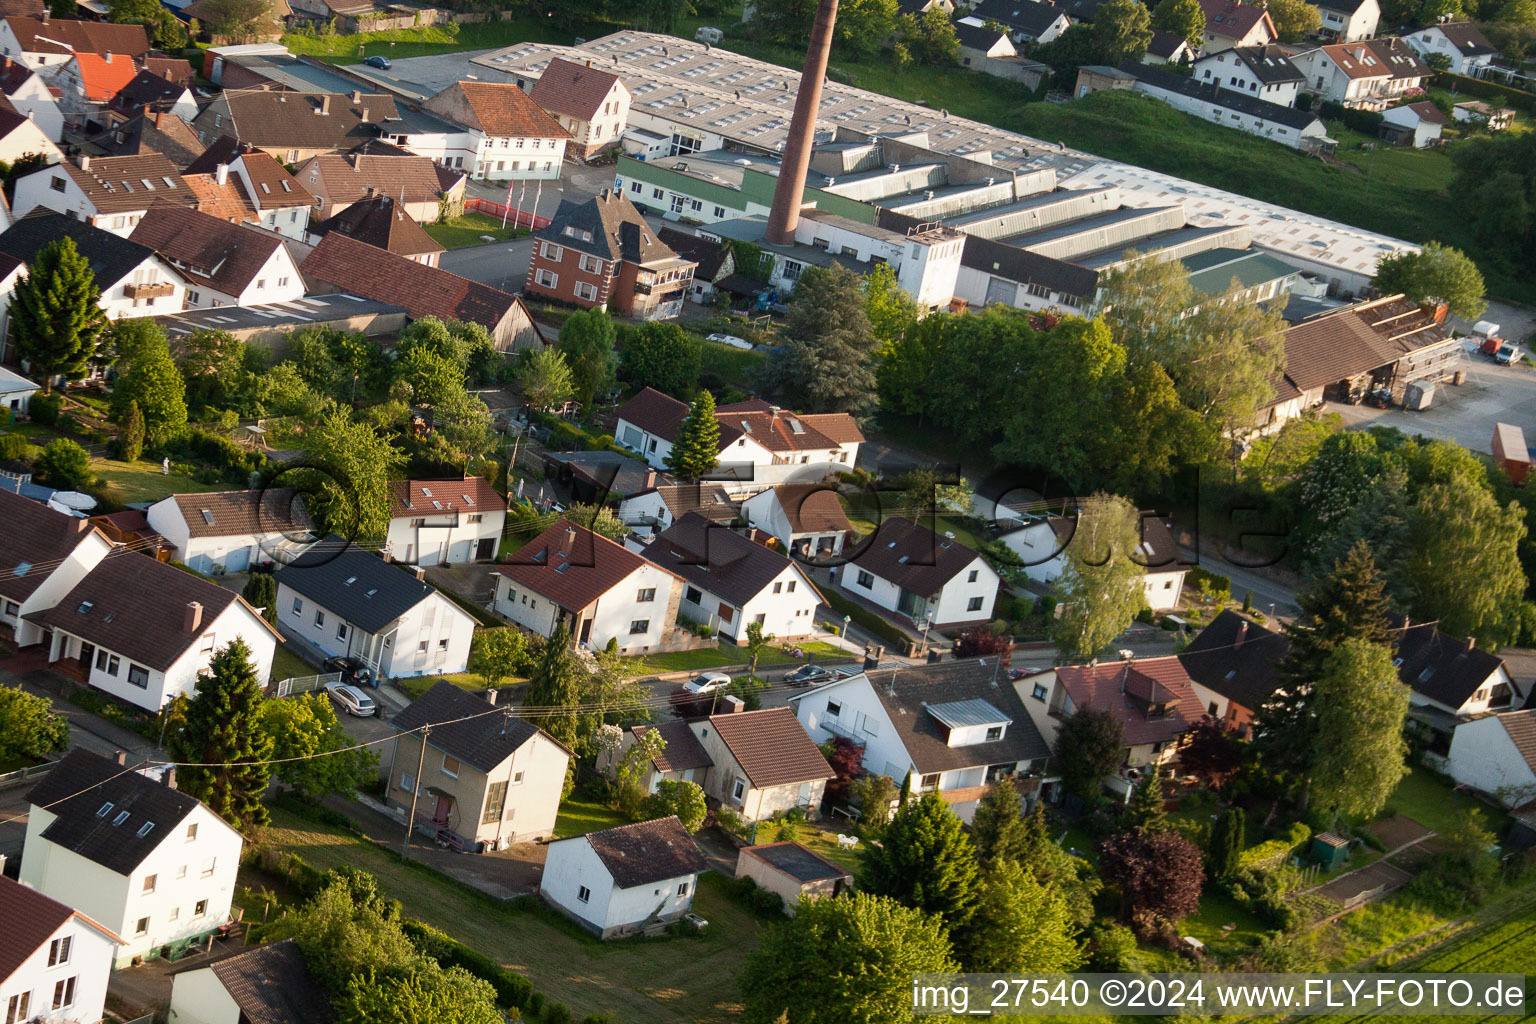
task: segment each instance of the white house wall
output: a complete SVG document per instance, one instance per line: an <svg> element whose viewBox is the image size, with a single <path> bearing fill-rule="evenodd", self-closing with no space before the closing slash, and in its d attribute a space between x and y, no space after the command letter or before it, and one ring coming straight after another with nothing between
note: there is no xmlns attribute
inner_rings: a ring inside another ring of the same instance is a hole
<svg viewBox="0 0 1536 1024"><path fill-rule="evenodd" d="M493 609L517 625L545 637L551 636L557 626L559 607L553 601L505 577L498 574Z"/></svg>
<svg viewBox="0 0 1536 1024"><path fill-rule="evenodd" d="M92 1022L102 1018L108 980L113 965L116 943L77 917L72 917L46 938L6 979L0 979L0 1012L4 1012L13 997L29 993L28 1014L24 1019L30 1021L34 1016L47 1021L66 1020ZM73 1002L58 1011L50 1011L56 983L75 978ZM52 942L64 939L69 941L68 961L52 967L47 966Z"/></svg>
<svg viewBox="0 0 1536 1024"><path fill-rule="evenodd" d="M18 616L0 616L2 620L14 626L17 646L27 646L41 642L44 636L42 628L23 619L25 615L54 607L109 553L114 545L97 530L83 540L20 605ZM0 601L0 608L9 607L5 601Z"/></svg>
<svg viewBox="0 0 1536 1024"><path fill-rule="evenodd" d="M1536 797L1536 774L1495 715L1458 725L1453 733L1445 770L1456 781L1495 796L1506 809L1517 807Z"/></svg>
<svg viewBox="0 0 1536 1024"><path fill-rule="evenodd" d="M795 702L797 718L815 743L820 744L835 736L844 736L865 747L862 765L867 772L889 776L899 787L913 763L886 711L866 677L858 677L844 682L810 691ZM838 713L832 716L828 709L828 702L838 705Z"/></svg>
<svg viewBox="0 0 1536 1024"><path fill-rule="evenodd" d="M954 576L942 589L936 607L935 622L939 624L990 619L1001 577L978 555L969 565ZM968 603L975 597L981 597L981 607L977 610L969 610ZM976 582L967 582L971 571L977 572Z"/></svg>
<svg viewBox="0 0 1536 1024"><path fill-rule="evenodd" d="M504 509L472 513L459 511L434 515L398 516L391 519L386 538L386 546L392 558L405 563L427 566L447 562L459 564L475 560L475 550L480 540L491 540L498 545L505 524L506 514ZM469 522L471 516L480 516L480 522ZM412 526L420 520L422 526Z"/></svg>
<svg viewBox="0 0 1536 1024"><path fill-rule="evenodd" d="M210 967L178 974L173 976L170 1009L171 1020L176 1024L241 1024L241 1009Z"/></svg>
<svg viewBox="0 0 1536 1024"><path fill-rule="evenodd" d="M375 666L383 675L398 678L435 674L450 674L465 671L475 621L435 590L375 635L361 631L352 621L279 582L277 603L279 622L331 656L354 655ZM346 626L345 636L337 636L339 624ZM323 614L322 622L315 623L317 610ZM298 611L294 609L295 598L302 602Z"/></svg>

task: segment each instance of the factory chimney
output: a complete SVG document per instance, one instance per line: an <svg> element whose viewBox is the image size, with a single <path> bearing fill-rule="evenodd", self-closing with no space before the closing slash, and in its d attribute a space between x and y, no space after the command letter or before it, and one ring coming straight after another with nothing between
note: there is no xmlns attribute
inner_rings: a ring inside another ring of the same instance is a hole
<svg viewBox="0 0 1536 1024"><path fill-rule="evenodd" d="M782 152L782 161L766 232L767 242L788 245L794 241L815 134L816 119L826 74L837 8L837 0L819 0L798 90L790 131Z"/></svg>

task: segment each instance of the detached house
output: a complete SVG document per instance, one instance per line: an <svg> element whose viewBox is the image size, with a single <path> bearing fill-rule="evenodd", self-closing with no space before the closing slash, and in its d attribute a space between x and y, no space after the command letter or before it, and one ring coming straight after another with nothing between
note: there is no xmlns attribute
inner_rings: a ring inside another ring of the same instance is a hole
<svg viewBox="0 0 1536 1024"><path fill-rule="evenodd" d="M137 60L145 59L151 48L144 25L52 18L46 10L37 16L11 16L0 18L0 54L15 59L37 71L47 68L53 73L78 53L120 55Z"/></svg>
<svg viewBox="0 0 1536 1024"><path fill-rule="evenodd" d="M175 788L175 768L167 768L161 781L124 767L123 763L76 747L27 795L29 819L19 881L60 902L65 902L123 941L115 950L115 967L124 968L136 957L152 958L168 947L180 951L228 922L243 842L239 834L203 804Z"/></svg>
<svg viewBox="0 0 1536 1024"><path fill-rule="evenodd" d="M899 789L910 773L912 793L936 791L964 821L969 822L987 786L998 778L1019 778L1042 771L1050 750L1019 695L994 660L980 659L865 672L790 697L799 720L814 741L821 743L834 736L847 737L862 748L864 771L890 777Z"/></svg>
<svg viewBox="0 0 1536 1024"><path fill-rule="evenodd" d="M697 263L682 257L662 242L624 194L607 189L586 203L563 201L550 223L535 233L535 244L525 285L527 292L587 308L611 309L615 314L648 320L674 318L680 311Z"/></svg>
<svg viewBox="0 0 1536 1024"><path fill-rule="evenodd" d="M571 145L581 157L588 158L606 149L618 146L627 124L632 94L619 76L609 71L594 68L590 59L583 63L556 57L550 60L530 93L532 101L555 117L559 123L572 137Z"/></svg>
<svg viewBox="0 0 1536 1024"><path fill-rule="evenodd" d="M658 648L672 638L683 593L680 579L671 569L658 565L616 543L562 518L498 565L492 609L519 626L549 638L562 624L575 642L602 649L615 640L621 653L639 653Z"/></svg>
<svg viewBox="0 0 1536 1024"><path fill-rule="evenodd" d="M720 424L719 464L709 479L723 483L729 492L752 493L783 483L819 481L837 471L856 466L859 446L865 440L853 417L847 413L797 414L756 399L716 407L716 417ZM690 406L648 386L618 409L615 437L619 444L641 455L653 467L662 470Z"/></svg>
<svg viewBox="0 0 1536 1024"><path fill-rule="evenodd" d="M1381 10L1378 0L1318 0L1312 5L1318 8L1320 19L1320 35L1334 42L1351 42L1374 37L1377 31Z"/></svg>
<svg viewBox="0 0 1536 1024"><path fill-rule="evenodd" d="M1422 100L1390 108L1383 113L1383 124L1379 127L1383 137L1391 138L1401 145L1408 145L1414 148L1425 148L1440 142L1443 128L1450 120L1430 101Z"/></svg>
<svg viewBox="0 0 1536 1024"><path fill-rule="evenodd" d="M390 756L388 799L393 806L409 811L414 797L417 810L415 827L457 849L478 852L548 837L553 833L571 751L537 727L517 717L514 707L499 712L483 697L441 680L389 722L397 734ZM432 725L424 738L420 729Z"/></svg>
<svg viewBox="0 0 1536 1024"><path fill-rule="evenodd" d="M984 622L990 620L1001 577L981 555L969 548L905 518L894 516L884 519L873 535L857 543L858 551L840 573L842 586L850 593L921 625L925 619L940 629L970 622Z"/></svg>
<svg viewBox="0 0 1536 1024"><path fill-rule="evenodd" d="M1141 515L1141 542L1136 552L1117 552L1117 556L1130 558L1143 568L1145 597L1148 607L1161 611L1177 608L1188 566L1184 563L1168 523L1151 513ZM1065 572L1068 560L1067 553L1078 525L1078 519L1065 516L1050 516L1003 535L1000 539L1017 557L1025 574L1032 580L1041 583L1053 583Z"/></svg>
<svg viewBox="0 0 1536 1024"><path fill-rule="evenodd" d="M76 52L53 73L55 86L61 91L60 105L67 118L78 123L105 110L112 100L135 79L139 71L132 58L123 54Z"/></svg>
<svg viewBox="0 0 1536 1024"><path fill-rule="evenodd" d="M1261 46L1276 42L1279 34L1265 7L1241 3L1236 0L1199 0L1205 18L1204 39L1197 55L1201 57L1231 48L1249 46Z"/></svg>
<svg viewBox="0 0 1536 1024"><path fill-rule="evenodd" d="M247 572L253 565L292 560L313 541L313 525L304 507L302 495L293 488L268 489L173 495L151 505L145 513L148 524L173 548L173 557L201 573Z"/></svg>
<svg viewBox="0 0 1536 1024"><path fill-rule="evenodd" d="M664 745L662 751L651 759L650 766L639 781L646 793L655 793L662 781L685 781L703 784L714 763L686 721L670 720L653 726L641 725L632 726L624 732L619 749L599 755L598 767L611 775L615 767L646 733L653 730L659 734Z"/></svg>
<svg viewBox="0 0 1536 1024"><path fill-rule="evenodd" d="M507 501L485 478L471 476L455 479L396 481L392 486L392 512L384 549L392 559L419 566L494 560L506 521Z"/></svg>
<svg viewBox="0 0 1536 1024"><path fill-rule="evenodd" d="M649 526L658 531L667 529L677 520L690 513L696 513L714 523L729 524L741 514L742 506L732 500L720 483L700 482L692 484L654 484L623 499L616 513L621 521L632 526ZM657 477L654 470L646 470L650 478Z"/></svg>
<svg viewBox="0 0 1536 1024"><path fill-rule="evenodd" d="M0 91L16 110L33 121L49 140L56 143L62 140L64 121L57 99L39 74L27 65L8 57L0 57Z"/></svg>
<svg viewBox="0 0 1536 1024"><path fill-rule="evenodd" d="M1123 725L1125 745L1124 764L1131 767L1160 763L1171 758L1185 735L1206 713L1179 658L1171 656L1059 667L1021 678L1013 684L1046 739L1053 744L1061 722L1083 709L1108 712Z"/></svg>
<svg viewBox="0 0 1536 1024"><path fill-rule="evenodd" d="M813 818L821 803L826 783L836 775L789 706L750 712L736 710L688 723L713 764L703 785L707 795L732 808L749 821L759 821L797 807ZM741 704L727 700L733 708Z"/></svg>
<svg viewBox="0 0 1536 1024"><path fill-rule="evenodd" d="M785 638L814 633L815 612L822 599L809 575L798 563L692 511L673 524L640 552L646 559L680 576L684 582L678 614L689 621L707 624L721 635L745 643L748 627L756 623L765 634Z"/></svg>
<svg viewBox="0 0 1536 1024"><path fill-rule="evenodd" d="M210 145L225 135L266 151L289 165L297 165L315 156L351 148L375 136L378 123L398 116L393 96L385 94L343 94L272 91L265 89L225 89L191 122L201 141Z"/></svg>
<svg viewBox="0 0 1536 1024"><path fill-rule="evenodd" d="M199 197L199 209L227 220L240 219L295 240L304 241L314 202L313 196L271 155L225 135L202 151L189 164L185 177Z"/></svg>
<svg viewBox="0 0 1536 1024"><path fill-rule="evenodd" d="M1401 39L1374 39L1348 43L1329 44L1293 55L1292 62L1308 77L1303 89L1345 106L1370 110L1382 110L1411 91L1419 89L1432 72Z"/></svg>
<svg viewBox="0 0 1536 1024"><path fill-rule="evenodd" d="M266 683L281 635L235 592L138 553L121 548L99 562L51 608L28 614L27 619L50 633L48 662L94 687L131 704L156 712L179 693L194 694L215 653L237 639L245 641L258 682Z"/></svg>
<svg viewBox="0 0 1536 1024"><path fill-rule="evenodd" d="M345 211L352 205L376 197L387 197L418 223L435 223L442 218L444 209L462 212L467 179L459 175L447 189L439 177L437 166L428 158L399 151L388 153L373 152L367 146L353 153L318 155L297 168L295 176L304 189L314 197L314 221L325 220Z"/></svg>
<svg viewBox="0 0 1536 1024"><path fill-rule="evenodd" d="M475 178L498 181L543 179L552 181L560 177L566 146L571 140L570 133L515 84L462 81L452 84L424 102L422 108L470 131L473 161L463 168Z"/></svg>
<svg viewBox="0 0 1536 1024"><path fill-rule="evenodd" d="M12 164L29 156L42 157L46 163L53 164L64 160L63 154L38 123L16 109L7 101L0 99L0 160Z"/></svg>
<svg viewBox="0 0 1536 1024"><path fill-rule="evenodd" d="M79 156L74 163L61 163L26 175L17 180L13 210L18 218L41 206L126 238L151 206L162 201L186 207L196 206L196 198L176 167L164 156L155 152L137 156L99 157Z"/></svg>
<svg viewBox="0 0 1536 1024"><path fill-rule="evenodd" d="M333 231L361 242L436 269L445 247L435 241L391 196L379 195L355 202L341 212L321 222L312 229L312 237L321 237Z"/></svg>
<svg viewBox="0 0 1536 1024"><path fill-rule="evenodd" d="M169 1018L179 1024L328 1024L335 1019L328 1000L313 980L295 940L286 940L248 948L210 960L201 960L173 970Z"/></svg>
<svg viewBox="0 0 1536 1024"><path fill-rule="evenodd" d="M1439 746L1458 728L1458 721L1480 714L1522 707L1527 692L1512 679L1502 657L1476 648L1473 638L1456 638L1440 632L1431 622L1413 626L1405 617L1395 624L1397 634L1394 664L1403 683L1410 688L1411 716L1426 725Z"/></svg>
<svg viewBox="0 0 1536 1024"><path fill-rule="evenodd" d="M0 533L0 625L8 630L17 647L31 646L46 638L45 631L26 617L53 606L108 554L113 545L105 535L88 521L59 512L45 504L0 488L0 520L7 525Z"/></svg>
<svg viewBox="0 0 1536 1024"><path fill-rule="evenodd" d="M329 655L356 657L377 673L397 678L465 671L475 620L416 574L332 536L276 572L278 622Z"/></svg>
<svg viewBox="0 0 1536 1024"><path fill-rule="evenodd" d="M780 542L791 556L803 560L834 557L842 553L846 539L853 533L853 525L847 516L837 492L829 486L817 484L782 484L763 491L742 502L742 514L749 525L763 530Z"/></svg>
<svg viewBox="0 0 1536 1024"><path fill-rule="evenodd" d="M1536 800L1536 709L1481 716L1456 726L1444 764L1444 769L1457 783L1491 795L1507 810L1515 810Z"/></svg>
<svg viewBox="0 0 1536 1024"><path fill-rule="evenodd" d="M1278 45L1266 44L1257 46L1240 46L1210 54L1196 61L1193 74L1199 81L1212 82L1224 88L1257 97L1265 101L1287 107L1293 106L1298 93L1306 78L1289 59L1285 50Z"/></svg>
<svg viewBox="0 0 1536 1024"><path fill-rule="evenodd" d="M1232 732L1251 739L1253 721L1259 709L1281 689L1280 663L1288 656L1289 642L1284 635L1253 622L1234 611L1227 610L1222 612L1196 636L1178 657L1190 680L1191 686L1207 713Z"/></svg>
<svg viewBox="0 0 1536 1024"><path fill-rule="evenodd" d="M1476 26L1469 22L1449 22L1433 25L1401 37L1421 57L1426 58L1431 54L1441 54L1450 60L1449 70L1454 73L1480 78L1492 64L1497 51Z"/></svg>
<svg viewBox="0 0 1536 1024"><path fill-rule="evenodd" d="M676 815L561 839L549 844L539 893L548 903L603 939L659 929L690 912L699 875L708 869L707 861Z"/></svg>
<svg viewBox="0 0 1536 1024"><path fill-rule="evenodd" d="M8 878L0 875L0 920L5 921L5 943L0 948L0 1015L8 1021L67 1020L90 1022L102 1020L108 980L122 937L72 907Z"/></svg>
<svg viewBox="0 0 1536 1024"><path fill-rule="evenodd" d="M305 296L304 282L294 259L280 235L173 204L158 203L146 213L128 237L152 248L181 273L188 283L186 302L189 308L260 305L287 302Z"/></svg>
<svg viewBox="0 0 1536 1024"><path fill-rule="evenodd" d="M146 111L172 113L188 123L200 112L191 86L145 67L141 69L133 78L118 90L109 103L110 111L126 120Z"/></svg>
<svg viewBox="0 0 1536 1024"><path fill-rule="evenodd" d="M100 295L98 303L108 318L134 317L176 312L184 309L186 284L181 275L149 247L132 242L116 234L62 214L37 212L19 220L0 234L0 252L29 265L42 249L60 237L69 236L91 267Z"/></svg>
<svg viewBox="0 0 1536 1024"><path fill-rule="evenodd" d="M1017 43L1022 42L1048 43L1063 33L1071 25L1071 19L1065 9L1053 3L1036 0L982 0L970 8L970 15L983 21L994 21L1004 26L1012 40Z"/></svg>

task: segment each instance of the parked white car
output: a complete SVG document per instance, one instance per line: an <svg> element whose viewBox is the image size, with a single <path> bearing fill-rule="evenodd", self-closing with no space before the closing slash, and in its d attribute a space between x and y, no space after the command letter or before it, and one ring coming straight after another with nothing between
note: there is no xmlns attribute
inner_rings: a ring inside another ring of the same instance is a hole
<svg viewBox="0 0 1536 1024"><path fill-rule="evenodd" d="M721 672L706 672L695 675L683 684L683 689L691 694L701 695L717 691L730 685L732 681L730 676Z"/></svg>
<svg viewBox="0 0 1536 1024"><path fill-rule="evenodd" d="M378 714L378 706L370 696L357 687L340 683L332 683L325 687L330 699L348 714L357 717L369 717Z"/></svg>
<svg viewBox="0 0 1536 1024"><path fill-rule="evenodd" d="M753 345L740 337L721 333L714 333L707 335L707 340L717 342L735 348L749 351L753 349Z"/></svg>

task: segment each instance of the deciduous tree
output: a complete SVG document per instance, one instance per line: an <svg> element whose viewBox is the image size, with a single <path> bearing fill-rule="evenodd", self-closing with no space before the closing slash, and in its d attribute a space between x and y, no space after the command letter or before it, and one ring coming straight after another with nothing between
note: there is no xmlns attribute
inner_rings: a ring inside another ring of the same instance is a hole
<svg viewBox="0 0 1536 1024"><path fill-rule="evenodd" d="M1444 302L1451 312L1468 320L1474 319L1486 309L1484 280L1475 263L1460 250L1431 241L1426 243L1420 252L1403 252L1382 257L1371 284L1385 294L1402 293L1413 302Z"/></svg>
<svg viewBox="0 0 1536 1024"><path fill-rule="evenodd" d="M881 846L872 848L866 853L857 876L858 887L867 892L893 898L924 913L937 915L949 929L965 924L974 910L978 885L975 847L952 810L936 791L930 791L900 807L884 831Z"/></svg>
<svg viewBox="0 0 1536 1024"><path fill-rule="evenodd" d="M525 673L529 669L531 659L527 634L515 628L477 629L473 636L467 667L484 681L488 688L496 688L508 677Z"/></svg>
<svg viewBox="0 0 1536 1024"><path fill-rule="evenodd" d="M1090 803L1098 798L1102 779L1118 770L1127 755L1123 728L1119 720L1105 710L1079 709L1063 722L1057 734L1052 760L1067 790Z"/></svg>
<svg viewBox="0 0 1536 1024"><path fill-rule="evenodd" d="M215 652L208 673L200 678L194 695L187 705L184 727L166 737L168 751L180 767L178 783L182 790L198 799L234 827L248 834L269 821L262 799L273 768L264 762L273 750L273 739L261 726L261 712L265 699L245 640L237 638Z"/></svg>
<svg viewBox="0 0 1536 1024"><path fill-rule="evenodd" d="M121 426L129 403L135 403L142 417L145 438L150 445L159 445L181 430L187 423L186 387L180 371L170 354L166 338L158 328L151 327L142 342L137 346L127 372L120 376L112 391L112 408L114 416Z"/></svg>
<svg viewBox="0 0 1536 1024"><path fill-rule="evenodd" d="M571 370L575 398L585 408L591 408L596 397L606 392L614 383L618 362L615 346L616 331L612 320L604 310L590 309L572 313L560 327L559 348Z"/></svg>
<svg viewBox="0 0 1536 1024"><path fill-rule="evenodd" d="M677 398L685 399L692 395L698 385L702 364L702 351L700 339L675 324L654 321L622 333L618 376L637 390L650 387Z"/></svg>
<svg viewBox="0 0 1536 1024"><path fill-rule="evenodd" d="M1065 569L1054 586L1063 610L1053 629L1061 657L1091 657L1121 634L1145 605L1144 579L1146 567L1131 558L1140 549L1142 520L1137 508L1124 498L1099 492L1082 501L1072 534L1065 548Z"/></svg>
<svg viewBox="0 0 1536 1024"><path fill-rule="evenodd" d="M1205 26L1204 12L1197 0L1162 0L1153 12L1150 25L1154 30L1173 33L1195 46L1202 42Z"/></svg>
<svg viewBox="0 0 1536 1024"><path fill-rule="evenodd" d="M898 800L898 789L895 782L885 775L870 773L854 778L850 785L850 793L861 814L860 821L868 827L879 829L887 824L891 815L891 805Z"/></svg>
<svg viewBox="0 0 1536 1024"><path fill-rule="evenodd" d="M1229 776L1239 768L1242 762L1242 752L1237 742L1214 717L1206 714L1188 735L1179 755L1181 768L1193 775L1203 784L1219 790Z"/></svg>
<svg viewBox="0 0 1536 1024"><path fill-rule="evenodd" d="M863 287L866 301L866 312L873 331L883 347L882 355L890 350L918 321L916 302L900 284L894 271L889 264L881 264L865 275ZM843 16L840 7L839 20Z"/></svg>
<svg viewBox="0 0 1536 1024"><path fill-rule="evenodd" d="M690 834L697 832L702 825L707 813L706 799L702 788L692 781L664 779L658 783L657 788L644 802L643 813L649 819L676 816Z"/></svg>
<svg viewBox="0 0 1536 1024"><path fill-rule="evenodd" d="M496 990L490 983L460 967L443 968L434 960L426 960L404 976L378 978L373 971L350 978L344 994L337 1000L337 1024L438 1024L448 1020L460 1024L501 1024L506 1019L496 1006Z"/></svg>
<svg viewBox="0 0 1536 1024"><path fill-rule="evenodd" d="M667 467L686 481L696 481L714 470L719 461L720 439L720 426L715 414L716 404L711 391L701 389L678 429L678 433L665 460Z"/></svg>
<svg viewBox="0 0 1536 1024"><path fill-rule="evenodd" d="M1099 844L1099 873L1119 890L1123 917L1139 935L1146 937L1177 926L1180 921L1198 909L1204 877L1199 849L1175 831L1149 832L1138 828L1109 837Z"/></svg>
<svg viewBox="0 0 1536 1024"><path fill-rule="evenodd" d="M575 394L574 378L563 354L556 348L532 350L518 368L517 379L525 401L533 409L540 412L560 407Z"/></svg>
<svg viewBox="0 0 1536 1024"><path fill-rule="evenodd" d="M1146 6L1138 0L1108 0L1096 10L1092 23L1099 52L1104 64L1114 67L1126 60L1140 60L1152 40L1151 17Z"/></svg>
<svg viewBox="0 0 1536 1024"><path fill-rule="evenodd" d="M356 790L378 775L379 754L370 749L351 749L356 742L342 727L328 697L317 692L283 699L262 701L257 712L258 726L271 742L271 757L284 763L276 764L274 773L277 780L310 800L317 800L327 793L337 793L347 797L355 796Z"/></svg>
<svg viewBox="0 0 1536 1024"><path fill-rule="evenodd" d="M97 352L98 344L107 322L98 304L100 293L88 261L79 252L72 238L64 237L46 245L28 266L26 275L18 284L11 302L11 326L19 357L27 362L47 393L57 375L69 380L80 378Z"/></svg>
<svg viewBox="0 0 1536 1024"><path fill-rule="evenodd" d="M364 872L348 870L330 872L326 885L304 905L286 911L264 931L263 939L274 941L291 938L298 945L310 974L328 993L343 993L352 977L399 977L409 975L420 963L421 955L401 927L397 907L390 907L378 894L375 880Z"/></svg>
<svg viewBox="0 0 1536 1024"><path fill-rule="evenodd" d="M1297 43L1318 30L1321 24L1319 9L1303 0L1266 0L1265 7L1274 23L1280 42Z"/></svg>
<svg viewBox="0 0 1536 1024"><path fill-rule="evenodd" d="M576 503L567 508L565 518L584 527L601 536L614 541L620 541L629 532L629 528L617 517L612 508L606 505L596 505L584 503Z"/></svg>
<svg viewBox="0 0 1536 1024"><path fill-rule="evenodd" d="M69 737L68 723L63 717L52 711L52 703L49 699L27 693L18 686L0 686L0 762L13 762L19 759L41 760L65 745Z"/></svg>
<svg viewBox="0 0 1536 1024"><path fill-rule="evenodd" d="M382 538L387 531L392 509L391 478L405 463L400 451L365 425L355 421L344 407L330 412L305 432L300 443L305 456L305 470L300 470L308 512L322 531L351 539Z"/></svg>
<svg viewBox="0 0 1536 1024"><path fill-rule="evenodd" d="M956 639L953 652L955 659L984 658L997 655L1005 667L1010 663L1013 644L1011 638L994 632L986 625L979 625L964 632Z"/></svg>
<svg viewBox="0 0 1536 1024"><path fill-rule="evenodd" d="M1060 896L1040 883L1030 871L1011 859L996 859L983 871L980 895L975 913L967 924L952 935L956 956L967 971L993 973L1030 972L1051 973L1075 971L1087 959L1081 945L1074 937L1077 931Z"/></svg>
<svg viewBox="0 0 1536 1024"><path fill-rule="evenodd" d="M89 487L96 477L91 468L91 460L88 452L76 442L67 438L54 438L37 457L37 470L41 481L59 490L79 490Z"/></svg>
<svg viewBox="0 0 1536 1024"><path fill-rule="evenodd" d="M1402 732L1409 707L1409 689L1400 682L1389 648L1358 638L1348 638L1329 653L1314 684L1313 701L1317 722L1311 778L1314 797L1319 805L1353 819L1368 819L1378 814L1408 770L1405 762L1409 751Z"/></svg>

